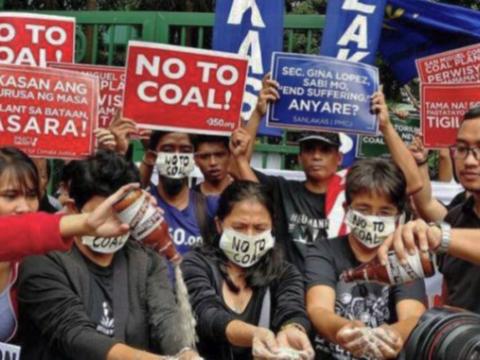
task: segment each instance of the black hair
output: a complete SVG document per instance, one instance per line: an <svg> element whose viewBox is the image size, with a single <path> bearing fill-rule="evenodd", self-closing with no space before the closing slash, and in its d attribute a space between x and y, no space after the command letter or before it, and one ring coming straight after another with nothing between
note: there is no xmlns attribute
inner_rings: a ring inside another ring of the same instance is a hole
<svg viewBox="0 0 480 360"><path fill-rule="evenodd" d="M168 134L172 133L172 131L153 131L150 136L149 140L148 149L151 150L156 151L158 144L163 137ZM186 133L188 136L191 142L193 143L193 136L190 134Z"/></svg>
<svg viewBox="0 0 480 360"><path fill-rule="evenodd" d="M0 175L3 175L7 171L12 171L21 188L30 190L34 190L39 199L40 193L40 186L38 170L36 166L30 157L20 150L14 147L2 147L0 150ZM30 189L33 184L34 188Z"/></svg>
<svg viewBox="0 0 480 360"><path fill-rule="evenodd" d="M234 181L221 193L217 212L217 216L220 221L224 220L232 211L235 205L246 200L253 200L258 202L266 208L271 217L273 225L275 219L273 205L272 201L263 185L249 181ZM245 269L245 280L247 285L252 288L257 288L266 286L281 275L283 271L283 257L279 246L275 246L269 251L254 265ZM220 234L217 234L212 242L207 242L203 248L200 248L200 251L214 260L227 284L232 291L238 292L239 290L229 277L226 268L229 261L223 252L219 247Z"/></svg>
<svg viewBox="0 0 480 360"><path fill-rule="evenodd" d="M346 183L346 201L349 206L352 203L353 197L358 194L364 192L372 193L375 192L387 196L391 202L395 205L400 212L405 211L408 198L406 191L406 179L402 171L391 161L379 158L370 158L356 161L347 174Z"/></svg>
<svg viewBox="0 0 480 360"><path fill-rule="evenodd" d="M139 182L139 176L138 170L135 165L127 161L125 158L114 152L109 150L100 150L94 155L84 160L72 162L68 165L69 169L68 177L69 183L69 195L75 202L77 208L80 209L94 196L101 196L108 197L116 191L122 186L132 182Z"/></svg>
<svg viewBox="0 0 480 360"><path fill-rule="evenodd" d="M478 105L471 108L464 114L463 121L479 118L480 118L480 105Z"/></svg>
<svg viewBox="0 0 480 360"><path fill-rule="evenodd" d="M228 151L229 149L229 144L230 138L225 136L203 135L197 135L192 138L193 142L194 150L197 151L201 144L206 143L221 143Z"/></svg>

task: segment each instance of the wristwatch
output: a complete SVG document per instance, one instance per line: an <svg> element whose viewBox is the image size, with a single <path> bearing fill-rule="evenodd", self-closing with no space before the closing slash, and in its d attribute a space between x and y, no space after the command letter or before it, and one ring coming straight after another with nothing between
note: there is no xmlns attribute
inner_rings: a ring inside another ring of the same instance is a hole
<svg viewBox="0 0 480 360"><path fill-rule="evenodd" d="M433 226L435 226L441 230L441 238L439 246L438 245L435 249L431 249L437 254L443 254L447 253L451 240L451 225L446 222L440 221L439 222L435 222L428 225Z"/></svg>

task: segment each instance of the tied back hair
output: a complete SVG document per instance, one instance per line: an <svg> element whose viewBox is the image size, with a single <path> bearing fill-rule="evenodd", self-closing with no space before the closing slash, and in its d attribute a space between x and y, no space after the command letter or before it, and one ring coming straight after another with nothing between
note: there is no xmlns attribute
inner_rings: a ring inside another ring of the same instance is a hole
<svg viewBox="0 0 480 360"><path fill-rule="evenodd" d="M258 202L266 208L274 224L274 212L272 202L264 186L255 182L247 181L235 181L227 187L220 196L217 214L218 219L222 221L231 213L235 205L246 200ZM245 279L247 286L253 289L268 286L275 279L281 276L283 269L282 265L283 261L283 257L280 249L277 244L270 250L254 265L245 269ZM229 276L227 271L228 259L219 247L221 234L216 234L212 240L205 242L205 246L195 249L212 259L214 264L218 266L220 272L230 290L236 293L240 290L233 282Z"/></svg>

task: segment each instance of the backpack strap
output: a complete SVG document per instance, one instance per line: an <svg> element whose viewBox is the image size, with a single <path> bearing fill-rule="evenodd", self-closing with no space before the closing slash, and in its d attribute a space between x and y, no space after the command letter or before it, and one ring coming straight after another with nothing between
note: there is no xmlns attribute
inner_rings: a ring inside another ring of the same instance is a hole
<svg viewBox="0 0 480 360"><path fill-rule="evenodd" d="M262 301L262 305L258 325L260 327L270 328L271 318L271 293L270 288L267 288Z"/></svg>

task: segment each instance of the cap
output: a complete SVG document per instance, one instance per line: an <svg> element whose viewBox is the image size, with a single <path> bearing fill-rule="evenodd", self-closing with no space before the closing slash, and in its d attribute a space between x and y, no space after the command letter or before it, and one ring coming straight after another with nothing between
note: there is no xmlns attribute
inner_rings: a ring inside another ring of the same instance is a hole
<svg viewBox="0 0 480 360"><path fill-rule="evenodd" d="M312 140L316 140L333 146L340 147L341 143L340 138L338 133L322 132L304 132L300 134L299 143L306 141Z"/></svg>

